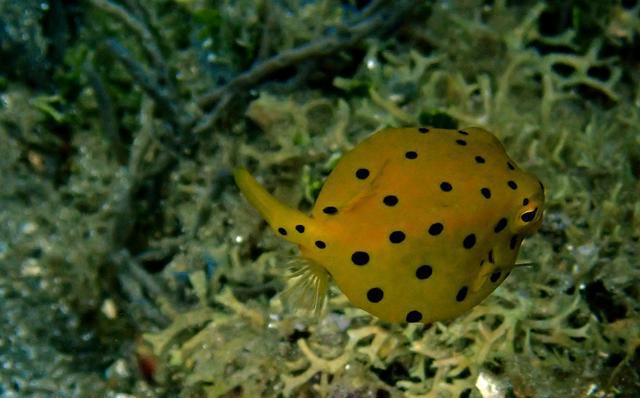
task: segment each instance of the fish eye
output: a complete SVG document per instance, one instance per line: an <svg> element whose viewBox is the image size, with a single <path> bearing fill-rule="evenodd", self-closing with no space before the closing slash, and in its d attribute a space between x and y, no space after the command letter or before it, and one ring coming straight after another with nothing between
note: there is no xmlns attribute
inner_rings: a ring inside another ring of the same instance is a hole
<svg viewBox="0 0 640 398"><path fill-rule="evenodd" d="M536 231L540 226L542 218L542 210L539 206L539 203L535 203L535 201L529 201L528 205L521 207L520 210L516 213L513 228L513 233L528 235Z"/></svg>
<svg viewBox="0 0 640 398"><path fill-rule="evenodd" d="M537 206L533 211L528 211L521 214L520 218L523 222L528 223L534 220L535 217L538 210Z"/></svg>

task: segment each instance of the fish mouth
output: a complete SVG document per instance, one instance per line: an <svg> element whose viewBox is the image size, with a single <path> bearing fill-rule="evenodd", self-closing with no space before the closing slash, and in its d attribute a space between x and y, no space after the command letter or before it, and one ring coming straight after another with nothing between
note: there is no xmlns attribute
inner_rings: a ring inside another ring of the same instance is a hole
<svg viewBox="0 0 640 398"><path fill-rule="evenodd" d="M494 248L490 249L487 255L487 257L486 259L489 263L494 264L495 264L494 249L492 249Z"/></svg>
<svg viewBox="0 0 640 398"><path fill-rule="evenodd" d="M504 270L510 267L506 264L502 264L503 257L501 254L499 246L495 246L488 250L487 254L480 260L480 269L476 278L472 286L472 291L476 292L486 286L491 286L487 284L491 282L495 283Z"/></svg>
<svg viewBox="0 0 640 398"><path fill-rule="evenodd" d="M514 250L511 249L511 240L504 245L502 244L491 247L487 252L485 256L481 261L482 264L492 272L499 269L509 269L513 264L515 260L514 255ZM522 239L522 235L514 235L518 240Z"/></svg>

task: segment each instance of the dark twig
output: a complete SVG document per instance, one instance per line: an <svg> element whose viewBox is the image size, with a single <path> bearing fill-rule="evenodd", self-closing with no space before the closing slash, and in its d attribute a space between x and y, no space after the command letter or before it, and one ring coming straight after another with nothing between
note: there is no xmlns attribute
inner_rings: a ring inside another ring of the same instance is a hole
<svg viewBox="0 0 640 398"><path fill-rule="evenodd" d="M136 256L136 260L141 263L144 263L158 261L162 261L175 255L180 249L181 245L187 243L188 238L182 235L175 237L168 237L155 241L150 242L149 246L147 249Z"/></svg>
<svg viewBox="0 0 640 398"><path fill-rule="evenodd" d="M381 8L390 3L389 0L375 0L367 6L361 13L364 18L370 17L373 13L379 11Z"/></svg>
<svg viewBox="0 0 640 398"><path fill-rule="evenodd" d="M150 71L143 65L135 60L129 51L115 39L108 39L106 42L107 47L114 57L118 59L125 67L134 80L157 104L160 112L164 113L168 113L168 120L173 121L178 128L184 126L183 120L180 116L175 103L175 99L171 98L163 87L158 83L158 79L154 72Z"/></svg>
<svg viewBox="0 0 640 398"><path fill-rule="evenodd" d="M145 185L162 177L175 162L175 158L165 151L159 151L155 156L153 167L149 167L148 157L158 141L153 138L154 133L151 119L153 111L153 105L152 101L147 101L150 105L142 108L142 126L130 147L127 165L128 174L126 179L121 179L119 184L112 191L111 195L103 208L105 209L109 217L111 233L107 243L115 252L125 248L135 225L137 216L135 210L135 197Z"/></svg>
<svg viewBox="0 0 640 398"><path fill-rule="evenodd" d="M195 134L198 134L210 129L218 118L223 110L224 110L233 97L233 93L228 93L221 98L217 103L215 107L212 111L205 115L204 115L202 120L199 124L195 126L194 131Z"/></svg>
<svg viewBox="0 0 640 398"><path fill-rule="evenodd" d="M145 18L148 16L147 11L142 7L141 6L137 0L122 0L122 1L131 11L136 17L140 19ZM146 20L145 23L147 22Z"/></svg>
<svg viewBox="0 0 640 398"><path fill-rule="evenodd" d="M204 116L202 120L194 129L197 133L211 128L221 111L219 103L223 97L228 97L227 101L237 93L262 81L274 73L287 67L298 64L303 61L327 56L354 46L366 37L383 34L396 25L414 8L414 2L407 0L394 2L392 6L383 9L349 28L342 30L338 33L325 36L295 48L283 51L272 57L256 65L247 71L241 74L225 85L217 88L201 96L197 101L198 105L203 109L215 108L208 115ZM370 7L378 7L382 3L378 1L373 3Z"/></svg>
<svg viewBox="0 0 640 398"><path fill-rule="evenodd" d="M138 308L142 310L146 317L152 320L158 325L167 325L176 314L175 306L165 293L167 289L163 288L157 280L143 269L137 261L132 257L128 251L124 249L111 255L111 261L119 267L118 278L123 289L131 301L136 303ZM153 303L149 302L146 296L151 297ZM142 288L146 291L147 295L143 293Z"/></svg>
<svg viewBox="0 0 640 398"><path fill-rule="evenodd" d="M187 238L193 240L197 238L198 231L208 220L211 214L212 205L225 188L228 186L233 177L231 171L228 169L225 169L216 171L210 170L204 173L207 177L207 181L205 189L199 200L194 223Z"/></svg>
<svg viewBox="0 0 640 398"><path fill-rule="evenodd" d="M118 123L111 99L100 76L92 65L88 63L84 67L89 83L93 90L100 113L101 126L104 134L109 142L114 153L119 163L123 164L126 160L126 149L120 137Z"/></svg>
<svg viewBox="0 0 640 398"><path fill-rule="evenodd" d="M201 96L197 101L201 108L208 108L217 101L225 93L252 85L260 81L269 75L281 69L298 63L304 60L321 57L353 46L367 35L384 33L388 27L392 26L403 16L410 11L412 2L408 1L399 1L394 8L392 15L377 14L355 25L339 36L335 35L325 36L295 48L283 51L276 55L241 74L227 84Z"/></svg>
<svg viewBox="0 0 640 398"><path fill-rule="evenodd" d="M124 24L128 28L138 37L140 44L150 62L151 68L147 68L142 62L136 60L127 48L115 39L106 40L106 46L113 56L121 62L133 79L156 103L159 112L167 116L164 118L172 124L172 137L165 143L175 147L186 142L178 142L178 138L185 138L181 133L187 132L189 119L175 88L173 81L170 77L168 68L164 60L157 37L147 22L148 16L138 2L134 0L126 0L130 10L109 0L91 0L92 4L98 9L107 13Z"/></svg>
<svg viewBox="0 0 640 398"><path fill-rule="evenodd" d="M155 68L159 71L159 75L166 81L168 77L168 68L164 62L164 58L156 41L154 36L144 23L140 21L133 15L124 8L119 5L107 0L91 0L91 3L97 8L111 15L126 25L135 34L139 37L141 45L151 60Z"/></svg>
<svg viewBox="0 0 640 398"><path fill-rule="evenodd" d="M115 264L119 269L118 276L124 291L129 297L131 303L144 311L148 317L159 323L176 314L169 299L164 293L165 291L155 279L142 268L139 261L132 257L126 245L136 220L136 215L134 207L134 197L144 184L165 174L168 168L174 163L175 158L164 152L158 153L154 168L148 169L145 160L155 143L150 126L145 127L139 132L130 149L128 164L128 177L121 186L116 188L110 198L106 208L109 215L111 233L106 244L110 246L112 255L110 259L111 264ZM151 306L143 296L138 286L142 287L155 302L162 305ZM147 110L143 109L144 113L153 114L152 104ZM161 314L156 307L164 309ZM147 123L151 123L148 116ZM128 282L132 280L138 284Z"/></svg>
<svg viewBox="0 0 640 398"><path fill-rule="evenodd" d="M276 5L272 3L272 0L265 0L263 3L263 23L260 42L259 50L256 59L258 62L264 60L269 55L271 47L271 39L275 21Z"/></svg>

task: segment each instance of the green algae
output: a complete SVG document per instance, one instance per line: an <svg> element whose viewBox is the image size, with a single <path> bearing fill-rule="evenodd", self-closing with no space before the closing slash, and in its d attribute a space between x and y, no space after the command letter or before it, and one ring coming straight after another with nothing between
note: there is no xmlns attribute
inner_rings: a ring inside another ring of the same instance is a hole
<svg viewBox="0 0 640 398"><path fill-rule="evenodd" d="M209 111L197 104L196 97L260 61L337 29L345 15L358 15L356 4L342 9L336 2L240 2L154 1L147 11L138 9L135 1L116 3L134 17L134 22L119 18L108 2L93 1L94 26L86 29L57 75L64 97L35 92L9 77L4 85L0 115L3 221L0 256L8 272L1 279L3 330L0 347L30 346L30 354L1 349L0 359L17 370L0 372L0 392L10 395L75 395L128 393L135 396L274 397L488 397L490 387L501 397L634 397L640 390L638 368L640 341L638 240L640 236L640 78L628 53L640 32L640 5L575 2L565 8L540 2L436 2L398 35L366 38L351 55L339 52L322 62L316 59L235 97L210 130L196 134L162 103L169 99L177 114L204 118ZM299 313L281 301L287 262L296 251L273 236L238 194L228 173L236 164L248 164L278 196L294 206L308 209L339 156L379 127L423 124L441 127L479 125L494 131L521 165L539 176L547 189L546 219L541 231L526 241L520 258L536 265L518 270L483 303L454 321L427 326L386 324L355 308L334 288L326 313L319 317ZM119 39L136 62L155 76L145 87L99 40L106 36ZM113 105L117 129L113 135L99 98L101 89ZM157 364L157 370L146 378L137 369L142 351ZM156 50L126 36L130 30L159 39ZM85 65L91 64L100 83L92 85ZM556 32L543 29L543 21L555 20ZM178 21L193 15L193 28ZM159 64L156 51L166 57Z"/></svg>

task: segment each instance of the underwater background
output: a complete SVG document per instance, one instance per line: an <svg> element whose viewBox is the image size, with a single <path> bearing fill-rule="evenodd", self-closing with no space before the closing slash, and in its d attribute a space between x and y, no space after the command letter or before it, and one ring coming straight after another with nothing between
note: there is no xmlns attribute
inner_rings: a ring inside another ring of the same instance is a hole
<svg viewBox="0 0 640 398"><path fill-rule="evenodd" d="M211 0L0 0L0 397L376 397L640 397L640 1L605 1ZM315 317L284 305L279 295L286 285L286 265L297 251L276 237L237 191L231 172L236 165L247 165L275 195L292 206L308 210L340 156L374 131L388 126L483 127L495 133L521 167L540 177L546 188L545 220L540 231L525 241L519 260L535 264L515 271L491 296L457 319L428 326L385 323L354 307L334 286L326 313Z"/></svg>

